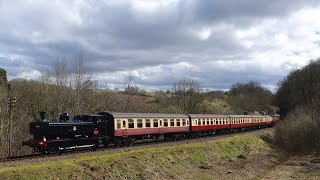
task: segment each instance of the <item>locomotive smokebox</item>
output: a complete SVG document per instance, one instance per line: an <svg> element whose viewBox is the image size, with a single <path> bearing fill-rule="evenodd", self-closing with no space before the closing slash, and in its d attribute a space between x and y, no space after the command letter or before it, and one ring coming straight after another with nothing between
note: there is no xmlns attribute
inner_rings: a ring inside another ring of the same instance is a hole
<svg viewBox="0 0 320 180"><path fill-rule="evenodd" d="M40 120L43 121L46 119L47 119L47 113L43 111L41 111L39 112L40 118Z"/></svg>

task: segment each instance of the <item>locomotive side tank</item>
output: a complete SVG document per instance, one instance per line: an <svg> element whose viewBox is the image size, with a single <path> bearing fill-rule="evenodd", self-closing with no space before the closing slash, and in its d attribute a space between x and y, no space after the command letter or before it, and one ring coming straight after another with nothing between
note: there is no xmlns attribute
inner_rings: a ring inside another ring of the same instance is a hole
<svg viewBox="0 0 320 180"><path fill-rule="evenodd" d="M32 148L37 152L41 152L45 153L53 151L72 149L83 147L93 147L97 145L99 140L99 125L94 121L82 121L80 118L75 121L58 122L40 121L34 121L29 124L29 134L33 135L33 139L22 143ZM101 116L93 115L91 119L96 119Z"/></svg>

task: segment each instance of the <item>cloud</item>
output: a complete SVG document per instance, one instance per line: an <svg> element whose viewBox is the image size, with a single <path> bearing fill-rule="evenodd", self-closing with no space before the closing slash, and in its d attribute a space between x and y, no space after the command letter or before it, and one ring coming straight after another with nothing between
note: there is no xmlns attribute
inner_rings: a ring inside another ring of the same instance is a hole
<svg viewBox="0 0 320 180"><path fill-rule="evenodd" d="M319 1L286 0L274 1L263 0L259 1L247 0L242 1L230 0L219 0L215 1L207 0L172 0L144 1L138 0L126 1L122 0L92 1L77 0L73 1L43 1L0 1L0 66L6 69L12 77L37 78L42 68L49 68L59 57L71 60L82 53L87 63L91 68L91 73L100 82L107 83L114 87L121 86L123 75L130 71L134 73L139 84L148 90L167 89L171 87L173 82L185 77L189 77L199 80L204 88L219 89L228 89L233 83L254 80L258 81L267 87L274 89L277 83L281 79L293 68L303 66L311 59L319 57L320 23L317 19L319 15Z"/></svg>

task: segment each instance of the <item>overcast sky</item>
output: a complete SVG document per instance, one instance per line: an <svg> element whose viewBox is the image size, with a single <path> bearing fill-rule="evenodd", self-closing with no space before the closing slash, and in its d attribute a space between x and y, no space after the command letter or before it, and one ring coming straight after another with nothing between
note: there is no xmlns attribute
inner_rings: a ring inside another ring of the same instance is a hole
<svg viewBox="0 0 320 180"><path fill-rule="evenodd" d="M144 1L140 0L125 1L119 0L92 1L88 0L65 1L9 0L0 0L0 67L6 69L11 79L16 78L37 79L42 69L51 67L58 58L72 59L81 53L94 78L101 84L107 83L109 87L122 87L123 76L129 72L135 76L138 84L143 88L149 90L163 90L170 89L173 83L185 77L189 77L200 81L202 87L213 89L227 89L236 82L258 81L264 86L274 90L277 83L287 75L290 70L303 66L311 59L319 58L320 52L320 1L316 0L182 0L148 0Z"/></svg>

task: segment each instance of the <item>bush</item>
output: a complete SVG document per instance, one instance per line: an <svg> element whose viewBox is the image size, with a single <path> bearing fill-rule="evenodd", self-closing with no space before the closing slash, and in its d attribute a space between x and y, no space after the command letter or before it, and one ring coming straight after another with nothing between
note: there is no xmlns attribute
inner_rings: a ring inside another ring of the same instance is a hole
<svg viewBox="0 0 320 180"><path fill-rule="evenodd" d="M275 129L274 141L278 147L287 151L292 154L303 154L318 153L320 152L319 143L320 139L319 124L320 119L319 116L316 116L309 112L309 111L302 108L298 108L288 114L285 120L278 123Z"/></svg>

